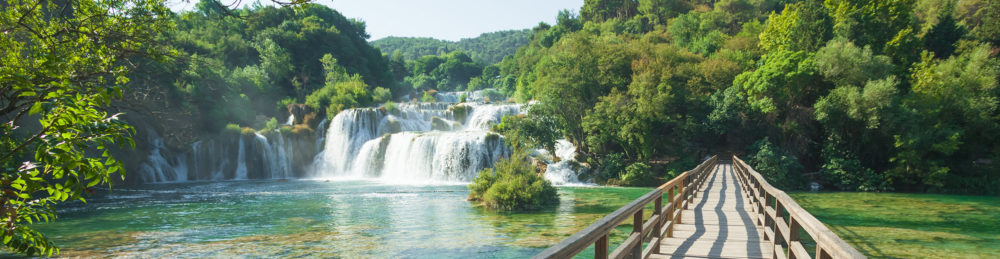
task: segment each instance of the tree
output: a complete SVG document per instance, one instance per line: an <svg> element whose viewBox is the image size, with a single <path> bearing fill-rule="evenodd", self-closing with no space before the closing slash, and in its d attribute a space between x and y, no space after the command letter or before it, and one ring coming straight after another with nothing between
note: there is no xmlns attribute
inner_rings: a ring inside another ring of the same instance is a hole
<svg viewBox="0 0 1000 259"><path fill-rule="evenodd" d="M929 53L925 53L923 60L915 65L912 76L912 93L902 100L903 108L897 133L893 135L897 151L891 159L892 167L886 174L903 183L914 184L924 190L931 188L944 188L950 178L958 178L973 171L954 170L961 168L970 168L971 161L997 153L994 146L998 132L997 115L1000 104L998 100L997 69L990 57L988 47L984 45L945 60L935 60Z"/></svg>
<svg viewBox="0 0 1000 259"><path fill-rule="evenodd" d="M625 20L630 18L637 13L638 1L634 0L585 0L584 6L581 9L581 15L584 21L590 21L599 23L609 19L616 18L620 20Z"/></svg>
<svg viewBox="0 0 1000 259"><path fill-rule="evenodd" d="M969 35L981 41L988 42L995 46L1000 46L1000 1L990 0L963 0L958 2L956 9L956 17L969 31Z"/></svg>
<svg viewBox="0 0 1000 259"><path fill-rule="evenodd" d="M630 66L630 54L622 49L620 43L609 39L597 38L581 31L570 35L553 48L554 53L544 57L534 68L533 74L536 79L531 83L533 96L542 103L533 107L541 113L554 119L567 138L577 146L578 152L587 153L588 147L584 141L586 137L581 123L588 109L598 102L599 98L607 94L615 87L623 88L629 84L631 71Z"/></svg>
<svg viewBox="0 0 1000 259"><path fill-rule="evenodd" d="M834 83L839 86L861 86L871 80L880 79L884 78L894 72L895 67L889 57L881 55L874 55L873 51L867 46L863 48L856 46L845 38L838 38L831 41L825 46L817 51L815 55L815 63L818 70L827 80Z"/></svg>
<svg viewBox="0 0 1000 259"><path fill-rule="evenodd" d="M70 200L84 200L83 194L94 186L110 182L112 175L122 171L122 163L111 156L107 149L115 145L131 146L130 127L108 108L113 98L120 98L133 63L144 57L159 57L167 50L154 40L170 26L170 11L158 0L94 1L30 1L6 0L0 3L4 7L0 13L0 70L0 114L3 119L0 129L0 168L3 193L0 199L0 220L4 227L0 232L4 245L15 252L30 255L52 255L59 251L43 234L31 229L31 223L52 221L56 216L53 205Z"/></svg>
<svg viewBox="0 0 1000 259"><path fill-rule="evenodd" d="M824 3L834 21L834 36L844 37L852 40L860 46L871 46L877 48L885 46L885 49L877 49L877 51L891 52L894 47L893 41L899 42L906 35L914 32L913 6L916 0L888 0L878 1L856 0L826 0Z"/></svg>
<svg viewBox="0 0 1000 259"><path fill-rule="evenodd" d="M819 48L832 37L832 24L831 19L827 14L825 8L816 1L806 1L787 5L781 13L772 13L764 30L760 35L760 42L761 48L767 51L781 50L800 51L814 51Z"/></svg>
<svg viewBox="0 0 1000 259"><path fill-rule="evenodd" d="M681 1L673 0L639 0L637 9L640 14L646 16L651 17L651 23L656 24L666 24L667 20L676 16L682 13L686 13L690 8Z"/></svg>

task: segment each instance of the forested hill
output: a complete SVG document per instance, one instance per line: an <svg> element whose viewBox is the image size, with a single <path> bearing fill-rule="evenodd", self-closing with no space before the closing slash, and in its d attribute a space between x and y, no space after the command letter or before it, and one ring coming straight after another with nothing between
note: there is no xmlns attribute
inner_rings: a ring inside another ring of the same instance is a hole
<svg viewBox="0 0 1000 259"><path fill-rule="evenodd" d="M525 45L530 41L532 33L529 29L523 30L513 30L484 33L477 37L464 39L456 42L427 38L397 37L388 37L370 42L372 45L378 48L387 55L393 55L398 52L404 60L414 60L426 55L440 55L456 51L461 51L468 54L475 60L486 65L498 63L507 55L513 55L518 48Z"/></svg>
<svg viewBox="0 0 1000 259"><path fill-rule="evenodd" d="M814 180L828 189L874 191L904 191L1000 194L1000 89L997 84L1000 67L1000 1L976 0L792 1L716 0L588 0L579 12L563 11L554 26L540 25L530 44L496 66L501 73L490 84L522 101L536 100L529 118L506 121L501 126L520 139L547 140L548 124L576 145L582 158L601 170L597 180L627 184L650 183L655 177L669 178L708 154L731 152L742 155L773 183L784 189L803 188ZM669 160L675 171L655 169Z"/></svg>
<svg viewBox="0 0 1000 259"><path fill-rule="evenodd" d="M200 1L195 10L174 15L175 29L165 32L169 46L177 52L167 62L144 62L134 71L125 99L135 111L130 113L153 118L142 119L159 130L169 146L183 147L198 139L203 139L206 133L217 133L228 125L261 129L278 123L267 123L276 120L284 122L288 115L286 105L293 103L304 103L309 95L318 108L327 108L330 97L339 93L338 100L347 107L371 105L373 92L378 88L383 92L396 85L386 60L379 51L368 44L364 23L346 18L335 10L319 4L306 4L296 8L251 7L226 11L209 1ZM313 124L323 118L313 118Z"/></svg>

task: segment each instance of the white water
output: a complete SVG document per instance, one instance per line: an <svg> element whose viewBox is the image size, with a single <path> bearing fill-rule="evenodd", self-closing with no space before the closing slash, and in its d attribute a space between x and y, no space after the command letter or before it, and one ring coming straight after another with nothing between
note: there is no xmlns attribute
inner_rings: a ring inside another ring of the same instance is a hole
<svg viewBox="0 0 1000 259"><path fill-rule="evenodd" d="M331 122L327 130L325 148L314 162L312 176L318 178L375 178L386 181L404 183L449 182L470 182L481 169L492 166L493 162L509 153L500 136L485 131L500 120L502 116L520 113L520 105L464 104L457 105L436 103L432 104L401 104L393 111L371 108L345 110L337 115Z"/></svg>
<svg viewBox="0 0 1000 259"><path fill-rule="evenodd" d="M178 160L173 163L163 155L166 148L162 139L155 132L151 132L149 136L152 146L151 151L145 162L141 165L139 170L140 180L144 182L169 182L186 181L188 174L187 168L179 165L185 162L183 158L174 160Z"/></svg>
<svg viewBox="0 0 1000 259"><path fill-rule="evenodd" d="M289 140L284 137L280 132L275 132L271 139L259 133L252 136L239 136L225 135L217 139L211 139L192 143L189 150L173 151L164 146L163 140L151 129L149 135L151 147L150 154L139 168L139 181L145 183L155 183L178 182L197 180L223 180L232 179L236 180L255 179L282 179L294 177L293 162L295 151ZM235 140L230 143L226 139Z"/></svg>
<svg viewBox="0 0 1000 259"><path fill-rule="evenodd" d="M247 179L247 174L248 174L246 166L246 161L245 157L246 155L244 142L243 138L239 138L238 158L237 167L234 179L243 180Z"/></svg>
<svg viewBox="0 0 1000 259"><path fill-rule="evenodd" d="M576 147L571 143L565 139L561 139L556 142L555 156L561 159L561 161L548 164L544 177L555 185L593 185L593 183L580 181L578 176L582 173L580 169L583 169L575 159L576 153Z"/></svg>
<svg viewBox="0 0 1000 259"><path fill-rule="evenodd" d="M491 167L497 159L510 155L501 135L488 132L503 116L522 113L522 105L475 103L482 94L473 91L469 102L460 104L450 103L399 103L396 109L376 108L349 109L319 123L316 142L318 152L309 166L302 165L300 173L295 165L296 156L311 156L313 153L297 151L291 141L278 132L245 136L222 135L193 143L188 150L172 151L165 147L161 138L154 136L150 155L141 167L140 181L146 183L206 180L284 179L299 177L322 178L369 178L383 181L409 184L470 182L482 168ZM444 99L454 96L457 102L457 93L443 93ZM294 116L290 116L287 122L294 122Z"/></svg>

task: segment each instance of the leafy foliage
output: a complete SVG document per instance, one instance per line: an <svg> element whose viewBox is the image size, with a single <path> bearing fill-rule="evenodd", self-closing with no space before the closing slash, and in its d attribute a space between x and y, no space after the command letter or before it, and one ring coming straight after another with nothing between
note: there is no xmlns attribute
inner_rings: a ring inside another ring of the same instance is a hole
<svg viewBox="0 0 1000 259"><path fill-rule="evenodd" d="M795 157L789 155L783 150L771 143L769 139L764 138L750 147L747 157L747 162L757 171L770 183L774 186L781 189L798 189L804 186L800 181L798 174L802 171L802 166L797 161Z"/></svg>
<svg viewBox="0 0 1000 259"><path fill-rule="evenodd" d="M539 146L544 148L554 155L555 151L555 142L559 138L558 131L553 121L545 117L535 116L530 117L525 115L510 115L502 117L500 124L494 125L492 130L504 136L507 144L514 150L529 150Z"/></svg>
<svg viewBox="0 0 1000 259"><path fill-rule="evenodd" d="M496 162L493 168L483 169L468 187L470 191L468 199L490 209L497 210L529 210L541 208L546 205L557 203L558 199L556 190L549 181L538 174L536 167L529 163L526 155L516 153L510 157L502 159Z"/></svg>
<svg viewBox="0 0 1000 259"><path fill-rule="evenodd" d="M93 191L89 188L105 183L110 184L114 173L122 173L123 164L110 155L108 149L117 145L130 147L134 145L129 136L133 128L118 118L122 115L108 108L113 99L120 99L132 67L125 65L143 58L160 58L169 51L154 40L159 34L170 28L169 11L160 1L109 1L31 2L7 0L0 3L4 7L0 13L0 89L0 158L0 180L4 194L0 198L0 222L4 226L0 233L4 246L14 252L31 256L51 256L58 253L58 248L41 233L34 230L31 225L56 219L54 205L75 200L85 201L84 193Z"/></svg>

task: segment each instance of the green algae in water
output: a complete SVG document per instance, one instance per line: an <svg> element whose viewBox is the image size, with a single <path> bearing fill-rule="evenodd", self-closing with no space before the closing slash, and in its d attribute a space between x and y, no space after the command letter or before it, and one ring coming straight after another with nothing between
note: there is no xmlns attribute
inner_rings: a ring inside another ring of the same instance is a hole
<svg viewBox="0 0 1000 259"><path fill-rule="evenodd" d="M242 181L166 184L116 189L111 193L88 198L88 204L78 203L60 207L57 222L37 226L62 248L62 256L213 257L240 255L271 257L415 257L420 258L465 257L517 258L528 257L560 241L649 191L645 188L584 187L559 187L560 204L540 211L528 212L495 212L472 206L465 199L469 193L464 185L436 186L389 185L367 181L326 182L302 180L298 181ZM624 224L614 232L611 239L613 245L622 242L632 227ZM592 257L592 250L585 250L581 257Z"/></svg>
<svg viewBox="0 0 1000 259"><path fill-rule="evenodd" d="M877 193L791 193L792 197L804 208L825 224L834 232L867 256L874 258L996 258L1000 253L1000 197L969 196L925 194Z"/></svg>

